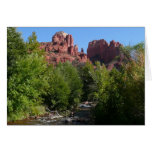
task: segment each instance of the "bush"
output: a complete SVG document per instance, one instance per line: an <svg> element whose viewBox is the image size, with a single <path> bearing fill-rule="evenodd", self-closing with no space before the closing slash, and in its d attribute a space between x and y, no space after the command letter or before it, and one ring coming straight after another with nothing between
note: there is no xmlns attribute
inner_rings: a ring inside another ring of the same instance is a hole
<svg viewBox="0 0 152 152"><path fill-rule="evenodd" d="M79 103L81 99L82 91L82 82L77 69L72 64L68 62L66 62L62 64L61 63L59 64L58 65L56 69L60 73L63 78L64 76L64 81L67 82L68 85L70 89L69 104L68 108L76 108Z"/></svg>
<svg viewBox="0 0 152 152"><path fill-rule="evenodd" d="M80 75L83 86L82 91L83 89L82 100L83 101L92 100L92 98L90 98L92 94L90 93L92 93L94 88L92 87L94 87L93 82L94 84L92 76L93 72L94 74L94 69L93 65L89 62L85 62L87 63L83 66L79 68L79 74L80 72L79 76Z"/></svg>
<svg viewBox="0 0 152 152"><path fill-rule="evenodd" d="M8 101L8 120L13 120L22 119L27 117L32 114L38 114L38 108L36 108L36 107L40 106L43 101L42 96L46 93L46 89L48 88L47 76L46 74L47 66L43 53L39 53L44 51L39 51L39 48L34 48L36 49L31 51L34 51L30 53L29 54L27 49L28 43L25 46L25 44L21 38L20 34L18 32L17 33L15 28L8 28L8 63L8 91L7 89L8 95L7 93Z"/></svg>
<svg viewBox="0 0 152 152"><path fill-rule="evenodd" d="M47 95L43 98L45 98L45 104L47 104L48 105L50 109L62 110L66 110L68 105L69 96L70 92L70 89L67 83L68 82L65 82L63 75L60 74L56 69L51 66L49 66L48 69L48 78L49 78L48 80L49 86L47 90Z"/></svg>
<svg viewBox="0 0 152 152"><path fill-rule="evenodd" d="M144 124L144 45L140 44L136 45L138 46L124 48L123 51L125 56L124 57L125 62L122 66L120 71L113 69L112 71L108 71L104 66L100 67L98 63L94 76L92 76L97 89L94 93L94 95L98 101L98 103L94 111L95 116L95 120L97 124ZM131 52L133 51L135 52L133 58Z"/></svg>
<svg viewBox="0 0 152 152"><path fill-rule="evenodd" d="M32 107L40 105L43 101L41 95L45 94L45 90L48 86L48 84L46 80L45 72L47 67L43 57L41 57L34 53L35 54L30 54L28 55L24 58L20 58L13 67L14 70L12 75L8 80L8 117L12 118L11 117L12 113L14 116L16 113L18 119L23 117L21 116L32 113Z"/></svg>
<svg viewBox="0 0 152 152"><path fill-rule="evenodd" d="M49 87L47 96L45 98L47 105L49 105L50 108L61 110L71 109L76 108L79 103L81 99L82 87L81 79L80 78L77 70L72 64L67 62L62 64L61 63L54 68L50 66L49 69L49 83L50 87Z"/></svg>
<svg viewBox="0 0 152 152"><path fill-rule="evenodd" d="M8 27L7 30L7 67L8 71L7 76L9 78L13 72L13 67L12 67L15 63L18 58L23 57L27 54L26 49L26 45L24 41L21 36L21 33L17 32L16 28L14 27Z"/></svg>

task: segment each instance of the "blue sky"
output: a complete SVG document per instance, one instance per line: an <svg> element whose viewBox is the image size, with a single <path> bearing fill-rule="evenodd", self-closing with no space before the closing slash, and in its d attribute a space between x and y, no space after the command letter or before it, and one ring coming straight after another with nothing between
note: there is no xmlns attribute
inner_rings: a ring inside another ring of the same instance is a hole
<svg viewBox="0 0 152 152"><path fill-rule="evenodd" d="M59 31L63 31L67 33L72 35L74 39L74 44L77 44L79 48L79 52L80 51L82 47L84 50L84 52L86 52L88 45L89 42L93 40L105 39L108 43L112 40L118 41L124 45L134 45L140 42L146 41L145 40L145 28L143 27L18 27L17 30L22 33L22 36L26 42L28 38L32 33L33 31L36 32L38 39L39 42L48 42L52 41L52 37L55 33Z"/></svg>

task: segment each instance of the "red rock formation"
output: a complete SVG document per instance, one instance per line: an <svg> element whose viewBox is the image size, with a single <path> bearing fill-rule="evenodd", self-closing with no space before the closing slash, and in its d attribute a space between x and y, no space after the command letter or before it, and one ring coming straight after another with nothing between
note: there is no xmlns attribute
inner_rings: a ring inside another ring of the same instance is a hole
<svg viewBox="0 0 152 152"><path fill-rule="evenodd" d="M78 46L76 45L74 45L74 41L72 35L62 32L57 32L52 38L52 42L44 42L40 43L40 49L44 49L46 52L46 61L47 59L48 63L52 63L55 65L59 63L59 62L63 62L62 63L67 61L71 62L75 64L84 63L89 59L93 62L98 61L105 64L108 69L111 70L115 65L115 67L119 67L121 64L121 58L120 61L111 62L116 56L120 55L120 48L121 44L119 42L111 41L109 45L105 40L101 39L102 40L95 40L89 43L87 51L87 55L85 54L83 49L82 48L80 53L78 50Z"/></svg>
<svg viewBox="0 0 152 152"><path fill-rule="evenodd" d="M62 32L57 32L52 38L52 42L41 42L40 45L40 49L44 49L46 52L46 59L48 62L49 63L58 64L59 62L63 62L62 63L67 61L74 62L72 61L78 60L78 62L86 62L87 60L87 55L83 52L78 52L78 46L74 44L72 35Z"/></svg>
<svg viewBox="0 0 152 152"><path fill-rule="evenodd" d="M84 53L84 51L82 47L81 49L81 53Z"/></svg>
<svg viewBox="0 0 152 152"><path fill-rule="evenodd" d="M105 63L106 64L113 60L116 56L120 55L120 48L121 44L119 42L115 42L114 40L109 43L111 44L109 44L103 39L99 40L95 40L89 43L88 50L87 48L87 53L88 57L92 62L99 61L102 63Z"/></svg>
<svg viewBox="0 0 152 152"><path fill-rule="evenodd" d="M73 40L72 35L67 35L66 40L67 38L67 41L68 47L73 46Z"/></svg>

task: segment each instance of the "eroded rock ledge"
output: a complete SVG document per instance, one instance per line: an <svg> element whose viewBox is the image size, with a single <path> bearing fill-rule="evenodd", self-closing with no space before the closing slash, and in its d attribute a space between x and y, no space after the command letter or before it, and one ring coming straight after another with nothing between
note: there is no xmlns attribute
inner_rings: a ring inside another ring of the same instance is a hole
<svg viewBox="0 0 152 152"><path fill-rule="evenodd" d="M90 41L88 45L87 54L85 54L83 48L82 48L80 53L78 50L78 46L76 45L74 45L74 41L73 36L62 31L58 32L57 32L53 35L52 40L51 42L41 42L40 45L40 49L44 49L46 52L46 59L48 63L51 63L55 65L59 63L59 62L63 63L67 61L68 61L76 65L81 63L85 63L87 60L93 62L91 63L95 63L95 61L100 61L100 62L105 64L107 68L111 70L114 67L119 68L119 65L120 67L122 61L122 57L120 51L120 47L123 45L118 42L115 42L113 39L109 44L103 39ZM120 56L119 60L113 61L113 58L114 60L116 56Z"/></svg>
<svg viewBox="0 0 152 152"><path fill-rule="evenodd" d="M109 45L104 39L100 39L102 40L95 40L89 43L87 51L88 58L93 62L97 61L98 60L105 64L108 63L117 56L121 55L120 54L120 48L121 44L118 42L114 42L116 41L112 40Z"/></svg>
<svg viewBox="0 0 152 152"><path fill-rule="evenodd" d="M46 61L47 59L48 63L51 63L55 65L59 63L60 62L62 63L67 61L81 63L85 63L87 60L87 55L83 52L83 48L80 53L78 50L78 46L76 45L74 45L74 41L72 35L66 33L62 31L59 32L56 32L54 36L52 38L52 42L41 42L40 45L40 49L44 49L46 52Z"/></svg>

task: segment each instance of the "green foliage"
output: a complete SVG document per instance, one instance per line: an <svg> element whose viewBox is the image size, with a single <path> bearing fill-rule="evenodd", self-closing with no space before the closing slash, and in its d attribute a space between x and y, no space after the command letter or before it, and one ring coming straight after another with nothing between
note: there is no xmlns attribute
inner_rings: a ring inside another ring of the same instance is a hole
<svg viewBox="0 0 152 152"><path fill-rule="evenodd" d="M82 101L86 101L90 99L91 94L93 90L93 88L94 84L93 86L93 81L92 74L94 73L94 69L93 65L89 62L88 62L82 67L80 67L79 71L83 86L82 91L83 89Z"/></svg>
<svg viewBox="0 0 152 152"><path fill-rule="evenodd" d="M48 78L49 87L47 91L47 95L45 97L45 104L46 104L52 109L62 110L66 110L68 105L68 101L70 92L70 88L69 88L67 83L64 81L64 77L54 68L51 65L48 69L48 76L49 80Z"/></svg>
<svg viewBox="0 0 152 152"><path fill-rule="evenodd" d="M77 107L78 103L80 102L82 91L82 85L81 80L78 73L77 69L74 67L73 67L71 63L66 62L66 63L61 64L61 62L56 68L50 67L49 70L49 84L50 86L48 90L48 94L46 97L46 103L52 108L62 110L66 110L67 108L69 109Z"/></svg>
<svg viewBox="0 0 152 152"><path fill-rule="evenodd" d="M16 28L8 28L7 30L8 68L8 121L22 119L32 115L39 115L45 113L45 106L48 106L49 108L61 111L75 109L81 101L93 101L96 105L94 111L95 124L144 124L144 73L144 43L141 43L134 46L121 47L121 51L123 58L123 63L120 69L118 70L114 68L110 71L103 65L101 66L99 62L96 62L94 67L89 61L84 65L74 67L70 62L60 63L55 67L46 64L44 52L39 49L39 44L35 32L28 38L28 42L26 44L23 40L20 33L16 31ZM120 56L115 59L120 60Z"/></svg>
<svg viewBox="0 0 152 152"><path fill-rule="evenodd" d="M15 57L17 56L26 54L25 47L25 43L22 38L21 35L21 33L17 32L16 28L14 27L8 27L7 30L7 45L8 61L9 61Z"/></svg>
<svg viewBox="0 0 152 152"><path fill-rule="evenodd" d="M99 64L98 64L93 77L96 87L95 95L98 101L98 103L94 111L96 123L99 124L144 124L144 45L140 44L136 45L138 46L131 47L127 47L122 50L124 53L124 59L125 61L120 71L114 69L110 71L109 71L104 67L99 66ZM133 50L135 52L133 58L131 54Z"/></svg>
<svg viewBox="0 0 152 152"><path fill-rule="evenodd" d="M37 40L37 37L35 32L32 32L32 35L28 37L28 41L26 45L27 45L27 49L30 51L37 50L38 49L40 45Z"/></svg>
<svg viewBox="0 0 152 152"><path fill-rule="evenodd" d="M39 57L37 54L33 53L35 54L30 54L25 57L26 58L21 58L16 61L16 64L13 69L14 69L12 76L9 78L8 83L8 117L11 117L12 113L14 115L19 115L17 118L20 116L32 113L34 112L32 110L34 106L37 106L41 104L43 100L42 101L41 95L45 94L45 90L48 86L47 80L45 75L46 69L46 64L44 61L44 57Z"/></svg>
<svg viewBox="0 0 152 152"><path fill-rule="evenodd" d="M95 113L96 121L97 124L117 124L122 123L123 113L123 108L122 110L124 103L122 93L123 84L122 77L121 73L117 70L116 69L112 69L112 71L108 71L105 67L100 67L101 70L97 69L96 70L97 75L98 73L98 78L96 78L97 84L98 88L97 86L96 94L98 101L99 101L95 109Z"/></svg>
<svg viewBox="0 0 152 152"><path fill-rule="evenodd" d="M19 58L20 56L24 57L22 56L26 55L26 47L25 43L22 38L21 35L21 33L17 32L16 28L14 27L8 27L7 30L7 59L8 73L8 77L12 74L13 68L12 70L13 63L14 65L18 57Z"/></svg>
<svg viewBox="0 0 152 152"><path fill-rule="evenodd" d="M72 66L72 64L68 62L61 64L58 65L56 70L60 72L60 74L64 77L65 83L66 81L70 89L69 103L69 107L73 108L76 107L77 107L77 106L80 101L82 93L82 83L77 69L75 68L77 67Z"/></svg>
<svg viewBox="0 0 152 152"><path fill-rule="evenodd" d="M8 58L10 58L9 55L12 55L14 58L12 63L8 69L8 73L11 73L8 78L8 95L7 93L8 101L8 120L11 120L22 119L30 115L35 113L36 115L38 112L38 108L35 108L39 106L40 106L43 100L42 95L46 93L45 91L48 87L47 77L46 75L47 65L45 61L44 56L39 53L36 52L32 53L26 53L22 56L21 54L23 47L21 47L17 48L17 44L22 42L19 38L15 41L12 37L12 30L14 35L18 35L14 38L19 37L19 35L15 30L13 27L8 33L8 38L9 36L8 42L9 46L8 47L8 51L12 50L9 48L13 48L12 52L15 47L20 50L14 54L8 54ZM37 49L38 50L39 49L35 47L35 49Z"/></svg>
<svg viewBox="0 0 152 152"><path fill-rule="evenodd" d="M136 44L138 45L133 46L130 52L135 51L133 59L128 61L128 63L123 65L123 76L125 83L125 89L123 93L123 94L126 98L127 103L125 105L125 110L128 111L127 115L130 114L128 117L130 117L128 118L134 122L132 123L139 123L143 124L144 122L144 101L145 95L144 97L145 91L145 69L144 62L145 64L144 49L144 44L142 43Z"/></svg>
<svg viewBox="0 0 152 152"><path fill-rule="evenodd" d="M39 44L37 41L37 35L33 32L31 36L28 38L28 42L21 47L17 48L17 44L22 42L20 35L13 27L8 33L8 50L13 47L19 50L14 54L12 53L14 56L12 64L10 64L10 67L7 72L12 74L8 78L8 120L14 120L26 118L30 115L35 115L40 114L45 110L41 106L43 107L44 103L52 109L63 110L69 109L77 107L77 106L81 99L82 89L82 84L77 69L70 63L59 64L55 69L52 65L48 66L45 60L44 56L44 52L39 49ZM18 36L18 38L15 42L12 35L13 30L13 34ZM22 56L23 47L27 51ZM13 46L12 44L13 41Z"/></svg>

